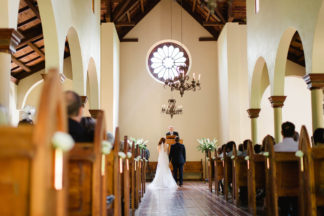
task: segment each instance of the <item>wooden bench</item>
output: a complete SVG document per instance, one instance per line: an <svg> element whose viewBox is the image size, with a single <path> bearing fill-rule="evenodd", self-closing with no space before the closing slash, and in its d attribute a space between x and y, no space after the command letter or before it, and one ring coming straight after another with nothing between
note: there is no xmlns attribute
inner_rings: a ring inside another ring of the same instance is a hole
<svg viewBox="0 0 324 216"><path fill-rule="evenodd" d="M267 209L267 214L277 216L279 215L278 200L279 197L298 197L299 193L299 159L295 156L295 152L274 152L274 142L272 137L268 135L264 138L265 146L265 150L269 153L269 157L266 162L266 189Z"/></svg>
<svg viewBox="0 0 324 216"><path fill-rule="evenodd" d="M135 195L136 195L136 186L135 188L136 182L136 170L135 166L136 164L134 158L135 160L135 142L133 142L132 145L131 149L132 157L130 161L130 186L131 198L130 198L131 203L132 215L134 211L135 213L136 205L136 199L137 199Z"/></svg>
<svg viewBox="0 0 324 216"><path fill-rule="evenodd" d="M324 178L323 174L324 158L324 146L320 145L311 147L310 140L305 126L303 126L301 130L299 142L299 150L303 152L304 156L300 160L299 166L300 196L300 208L301 206L300 215L305 215L306 216L310 215L314 216L323 214L323 212L317 212L317 207L324 207Z"/></svg>
<svg viewBox="0 0 324 216"><path fill-rule="evenodd" d="M13 215L17 216L34 215L47 215L51 216L58 215L66 215L66 198L66 187L67 183L65 166L63 166L63 175L56 175L55 170L54 148L51 143L51 138L56 131L60 131L65 132L67 128L66 121L65 107L62 89L60 82L59 75L56 71L49 71L42 90L35 126L22 126L17 128L4 126L0 127L0 190L0 215ZM65 154L63 162L64 163L66 158ZM60 185L54 179L59 181Z"/></svg>
<svg viewBox="0 0 324 216"><path fill-rule="evenodd" d="M224 148L223 153L223 161L224 167L223 165L224 173L224 192L225 200L228 201L229 199L229 192L230 186L232 183L232 167L233 167L232 163L232 159L228 156L226 156L226 151Z"/></svg>
<svg viewBox="0 0 324 216"><path fill-rule="evenodd" d="M102 111L98 115L95 129L94 142L92 143L76 143L69 155L69 206L68 204L69 215L95 215L106 214L106 200L103 188L103 179L101 169L102 159L101 146L102 140L106 138L106 135L104 123L104 115Z"/></svg>
<svg viewBox="0 0 324 216"><path fill-rule="evenodd" d="M184 165L184 180L203 180L203 164L202 160L200 161L187 161ZM156 161L152 162L151 161L147 163L146 172L146 179L149 180L153 180L154 176L156 171L157 163ZM198 178L194 178L190 176L187 175L192 174L198 175L197 174L200 176ZM172 170L172 165L171 168Z"/></svg>
<svg viewBox="0 0 324 216"><path fill-rule="evenodd" d="M247 163L245 160L244 156L238 156L237 153L236 145L234 145L233 152L232 169L233 173L232 180L232 186L233 184L232 191L232 195L234 203L238 206L241 204L240 199L240 195L243 196L241 195L243 194L239 194L240 188L242 189L243 187L247 188L248 184L247 180L248 172L247 167Z"/></svg>
<svg viewBox="0 0 324 216"><path fill-rule="evenodd" d="M214 162L214 166L215 186L215 190L217 195L220 195L220 189L219 185L222 180L224 177L224 164L222 159L217 153L217 148L214 153L215 157Z"/></svg>
<svg viewBox="0 0 324 216"><path fill-rule="evenodd" d="M248 178L247 176L248 186L248 206L249 212L253 214L253 215L257 215L256 193L258 189L266 190L265 189L265 178L266 174L265 171L266 167L265 166L265 157L262 155L255 154L252 143L249 139L248 146L248 155L249 159L247 160Z"/></svg>
<svg viewBox="0 0 324 216"><path fill-rule="evenodd" d="M106 157L106 170L105 168L106 176L106 188L107 192L106 194L107 196L112 195L115 197L113 202L111 206L109 206L108 213L108 215L113 216L121 216L122 212L121 203L121 182L120 165L119 154L118 156L120 145L120 141L119 128L117 127L115 131L115 139L113 149L111 153Z"/></svg>
<svg viewBox="0 0 324 216"><path fill-rule="evenodd" d="M123 198L122 196L123 208L123 216L129 216L130 212L129 213L130 201L130 180L129 182L130 176L130 172L129 168L130 160L131 159L127 158L127 154L129 149L128 144L128 139L126 135L124 138L124 153L126 154L126 158L123 161L122 177L123 181L122 186L122 192Z"/></svg>

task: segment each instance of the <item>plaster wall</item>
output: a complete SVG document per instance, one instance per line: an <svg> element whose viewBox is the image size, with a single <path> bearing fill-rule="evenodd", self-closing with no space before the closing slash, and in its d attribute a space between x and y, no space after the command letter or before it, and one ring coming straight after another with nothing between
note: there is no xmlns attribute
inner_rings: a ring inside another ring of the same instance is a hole
<svg viewBox="0 0 324 216"><path fill-rule="evenodd" d="M217 42L198 42L199 37L212 37L207 31L188 14L184 11L181 12L180 7L176 2L168 0L162 0L153 8L151 12L134 27L126 36L126 38L139 38L139 43L120 43L120 103L119 120L121 131L121 135L126 135L139 138L143 138L150 141L148 147L151 153L151 161L157 161L157 144L160 138L164 137L169 125L173 125L180 134L180 136L184 141L187 151L187 161L201 160L205 156L196 150L196 146L198 145L196 140L201 137L218 138L218 131L219 123L217 113L218 104L217 81L218 72L217 61ZM162 87L163 85L155 81L148 72L146 68L146 61L147 53L152 45L162 40L171 39L181 41L181 37L183 43L188 49L191 54L192 60L192 66L189 75L201 73L202 90L194 92L185 92L183 98L180 97L178 92L171 93L170 89ZM172 119L167 115L161 113L161 105L166 103L171 96L176 99L178 105L183 105L184 111L182 115L176 116ZM181 15L183 24L181 35ZM172 23L170 14L172 9Z"/></svg>

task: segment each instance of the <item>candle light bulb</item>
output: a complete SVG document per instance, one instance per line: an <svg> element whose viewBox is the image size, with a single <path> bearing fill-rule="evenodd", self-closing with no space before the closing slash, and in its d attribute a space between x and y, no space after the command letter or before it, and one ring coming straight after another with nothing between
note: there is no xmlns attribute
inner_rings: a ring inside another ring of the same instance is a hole
<svg viewBox="0 0 324 216"><path fill-rule="evenodd" d="M201 75L202 74L199 74L198 79L200 82Z"/></svg>
<svg viewBox="0 0 324 216"><path fill-rule="evenodd" d="M193 80L195 80L195 73L193 73Z"/></svg>

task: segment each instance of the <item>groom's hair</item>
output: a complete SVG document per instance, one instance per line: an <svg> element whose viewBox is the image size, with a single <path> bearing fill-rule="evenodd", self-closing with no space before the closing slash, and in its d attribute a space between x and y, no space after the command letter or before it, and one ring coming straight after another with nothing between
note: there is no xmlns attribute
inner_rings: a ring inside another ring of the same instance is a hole
<svg viewBox="0 0 324 216"><path fill-rule="evenodd" d="M175 141L177 144L180 140L181 139L177 136L175 139Z"/></svg>

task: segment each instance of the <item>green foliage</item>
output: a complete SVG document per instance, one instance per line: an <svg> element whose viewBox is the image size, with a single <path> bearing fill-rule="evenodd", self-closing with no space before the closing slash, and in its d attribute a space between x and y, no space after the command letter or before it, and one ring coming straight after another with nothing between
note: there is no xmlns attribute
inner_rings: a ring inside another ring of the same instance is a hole
<svg viewBox="0 0 324 216"><path fill-rule="evenodd" d="M203 153L208 151L208 150L212 151L216 149L217 148L217 144L218 142L215 138L212 140L211 140L208 138L200 138L202 139L197 139L197 140L199 144L197 147L198 151L201 151Z"/></svg>
<svg viewBox="0 0 324 216"><path fill-rule="evenodd" d="M143 150L147 149L147 148L146 144L150 141L146 140L145 140L142 138L139 139L132 137L129 139L133 142L130 143L133 143L134 141L136 147L137 144L141 150L142 148Z"/></svg>

